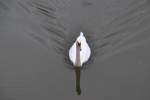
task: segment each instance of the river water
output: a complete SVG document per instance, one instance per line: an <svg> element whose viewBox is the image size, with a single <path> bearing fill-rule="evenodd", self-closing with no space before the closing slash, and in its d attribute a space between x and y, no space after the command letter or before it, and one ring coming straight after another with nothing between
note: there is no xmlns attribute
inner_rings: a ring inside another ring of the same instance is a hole
<svg viewBox="0 0 150 100"><path fill-rule="evenodd" d="M148 0L0 0L0 100L64 100L68 99L73 100L92 100L150 100L150 71L149 62L150 56L149 52L150 48L150 1ZM75 73L68 59L68 55L67 50L79 34L81 30L84 33L90 46L92 51L92 55L90 60L84 67L81 74L81 85L82 93L79 97L75 90Z"/></svg>

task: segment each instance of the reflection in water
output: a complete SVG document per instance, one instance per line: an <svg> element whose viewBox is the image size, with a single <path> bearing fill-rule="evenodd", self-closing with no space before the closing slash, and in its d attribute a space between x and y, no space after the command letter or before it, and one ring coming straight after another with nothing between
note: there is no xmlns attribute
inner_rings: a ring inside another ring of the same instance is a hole
<svg viewBox="0 0 150 100"><path fill-rule="evenodd" d="M76 80L76 90L78 94L78 95L82 95L81 94L80 82L80 78L81 74L80 76L81 72L81 68L79 67L75 67Z"/></svg>
<svg viewBox="0 0 150 100"><path fill-rule="evenodd" d="M88 64L92 62L96 58L100 59L102 61L107 58L108 58L114 54L118 53L124 50L126 50L132 47L139 45L145 41L149 40L148 33L142 33L145 31L149 32L149 22L150 14L149 16L150 8L149 9L150 1L148 0L134 0L127 8L126 7L124 12L122 12L107 24L102 27L99 27L102 32L98 34L95 36L91 34L96 32L90 32L92 33L85 32L82 30L77 30L78 32L82 31L87 34L86 35L88 39L89 44L92 49L92 55L90 59L89 63L85 64L85 65L87 69ZM33 0L29 1L18 1L18 4L31 15L38 25L37 26L43 31L41 32L28 32L29 34L28 35L37 41L43 46L44 46L49 49L49 42L53 42L55 50L64 57L65 63L67 63L69 68L73 68L69 66L71 65L71 64L68 58L68 51L73 42L76 38L78 34L69 31L69 27L65 27L64 23L61 23L59 12L60 9L63 9L63 7L70 7L69 5L71 1L71 0L64 1L64 0L61 1L55 0L50 1L46 0ZM141 35L146 35L146 37L142 37L141 41L136 40L136 42L131 41L131 40ZM86 31L91 29L85 29L84 29ZM78 88L78 81L76 84ZM79 79L79 76L75 76ZM92 31L92 26L91 28Z"/></svg>

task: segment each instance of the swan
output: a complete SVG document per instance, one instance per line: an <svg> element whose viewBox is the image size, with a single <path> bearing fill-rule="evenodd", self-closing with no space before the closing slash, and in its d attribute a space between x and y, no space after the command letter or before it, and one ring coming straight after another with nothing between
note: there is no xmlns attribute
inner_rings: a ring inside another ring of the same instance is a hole
<svg viewBox="0 0 150 100"><path fill-rule="evenodd" d="M75 42L73 44L69 50L69 58L71 62L72 62L75 67L82 67L82 65L88 61L90 57L91 53L91 50L89 46L83 33L84 32L80 32L80 34L77 38Z"/></svg>
<svg viewBox="0 0 150 100"><path fill-rule="evenodd" d="M80 32L80 34L77 38L75 42L73 44L69 50L69 58L71 62L72 62L74 67L75 67L76 81L76 90L79 96L81 94L80 83L80 75L81 69L84 63L86 63L89 59L91 54L91 50L89 46L83 33L84 32Z"/></svg>

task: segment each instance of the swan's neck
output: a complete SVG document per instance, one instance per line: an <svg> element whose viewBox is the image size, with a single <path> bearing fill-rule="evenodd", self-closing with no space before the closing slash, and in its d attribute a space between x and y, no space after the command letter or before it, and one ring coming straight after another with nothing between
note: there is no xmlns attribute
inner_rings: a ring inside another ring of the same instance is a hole
<svg viewBox="0 0 150 100"><path fill-rule="evenodd" d="M81 66L80 55L80 50L81 48L77 46L76 47L76 55L75 66L80 67Z"/></svg>

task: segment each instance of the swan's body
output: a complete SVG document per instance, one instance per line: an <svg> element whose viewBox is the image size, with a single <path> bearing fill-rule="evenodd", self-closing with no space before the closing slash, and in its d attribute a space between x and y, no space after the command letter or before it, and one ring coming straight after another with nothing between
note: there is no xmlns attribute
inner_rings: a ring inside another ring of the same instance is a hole
<svg viewBox="0 0 150 100"><path fill-rule="evenodd" d="M83 33L81 31L80 34L77 38L76 40L71 47L69 51L69 56L70 60L73 64L73 65L77 67L78 65L78 67L82 67L83 63L87 62L90 57L91 53L91 50L89 46ZM77 48L77 43L78 43L82 44L80 46L80 51L79 48Z"/></svg>

